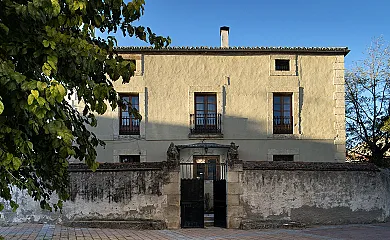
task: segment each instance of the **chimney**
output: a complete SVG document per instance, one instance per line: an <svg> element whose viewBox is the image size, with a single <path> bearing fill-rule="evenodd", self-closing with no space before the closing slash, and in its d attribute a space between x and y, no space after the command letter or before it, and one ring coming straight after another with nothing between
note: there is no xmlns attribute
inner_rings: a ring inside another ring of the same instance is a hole
<svg viewBox="0 0 390 240"><path fill-rule="evenodd" d="M229 27L225 26L221 26L223 27L220 27L221 45L221 48L228 48L229 46Z"/></svg>

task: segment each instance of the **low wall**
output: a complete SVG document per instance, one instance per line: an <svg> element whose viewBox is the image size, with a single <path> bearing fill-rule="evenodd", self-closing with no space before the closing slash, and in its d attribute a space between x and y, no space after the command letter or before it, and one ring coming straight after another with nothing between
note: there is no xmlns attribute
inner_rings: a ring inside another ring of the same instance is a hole
<svg viewBox="0 0 390 240"><path fill-rule="evenodd" d="M310 163L254 162L244 162L240 182L242 189L240 199L243 210L241 228L261 228L267 222L279 221L284 222L299 222L307 225L318 224L337 224L383 222L389 218L390 194L390 175L388 170L381 171L372 165L358 164Z"/></svg>
<svg viewBox="0 0 390 240"><path fill-rule="evenodd" d="M178 228L180 223L175 220L180 216L179 209L180 204L179 191L179 173L176 169L164 162L158 163L111 164L101 164L97 171L93 172L87 168L84 164L74 164L69 167L70 177L69 191L71 199L64 203L63 209L63 213L45 211L39 209L39 204L35 203L31 198L19 191L15 195L20 207L15 213L9 210L2 211L3 217L7 222L65 222L65 223L95 221L112 221L135 221L149 223L155 221L160 222L156 228L164 228L168 225L171 228ZM173 222L167 216L176 215L178 215Z"/></svg>
<svg viewBox="0 0 390 240"><path fill-rule="evenodd" d="M245 229L270 227L287 223L296 222L300 225L362 223L381 222L390 220L390 170L381 170L370 164L310 163L288 162L245 162L237 161L228 166L227 181L227 228L241 228ZM13 193L20 208L13 213L8 205L0 214L0 222L50 222L72 224L79 226L100 226L113 227L102 223L117 223L127 228L134 226L141 228L180 228L180 176L178 168L165 162L160 163L102 164L96 172L91 172L84 164L70 165L70 200L64 203L63 213L40 210L40 206L24 193L16 190Z"/></svg>

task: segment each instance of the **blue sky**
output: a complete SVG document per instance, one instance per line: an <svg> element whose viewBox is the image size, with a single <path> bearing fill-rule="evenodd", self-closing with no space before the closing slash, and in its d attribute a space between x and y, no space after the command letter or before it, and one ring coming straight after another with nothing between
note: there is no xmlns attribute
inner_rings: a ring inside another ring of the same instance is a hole
<svg viewBox="0 0 390 240"><path fill-rule="evenodd" d="M275 1L247 0L157 0L146 0L145 13L138 24L151 27L153 31L160 35L170 36L172 40L171 46L220 46L219 26L230 26L229 46L317 46L321 47L346 46L352 51L346 57L346 67L350 67L352 62L363 58L363 53L374 37L383 36L385 40L390 40L390 0L354 0L326 0L322 1L314 0L297 0L293 1L279 0ZM123 37L117 35L119 46L144 46L145 44L138 40Z"/></svg>

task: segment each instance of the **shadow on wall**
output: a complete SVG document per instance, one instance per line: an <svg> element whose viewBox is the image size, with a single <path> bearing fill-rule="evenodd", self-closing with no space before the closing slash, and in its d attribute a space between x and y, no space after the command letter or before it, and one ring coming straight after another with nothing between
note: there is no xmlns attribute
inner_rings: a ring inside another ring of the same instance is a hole
<svg viewBox="0 0 390 240"><path fill-rule="evenodd" d="M272 124L270 125L265 121L258 122L243 118L228 115L224 115L222 121L221 127L222 135L214 134L190 134L189 115L187 119L182 121L188 124L180 124L158 123L146 118L141 123L140 135L134 136L122 136L118 134L119 130L119 119L108 118L104 117L98 117L98 127L94 129L98 137L106 142L106 147L98 149L98 156L97 160L100 162L119 162L118 155L141 155L141 161L154 162L162 161L166 159L166 151L172 141L175 145L184 144L189 144L203 142L208 142L228 145L234 141L239 147L240 159L246 161L272 161L274 155L294 155L294 161L315 162L335 162L335 158L336 148L334 144L334 139L305 139L305 134L279 134L275 135L267 133L272 131ZM298 132L298 124L295 123L295 132ZM200 148L198 153L203 154Z"/></svg>

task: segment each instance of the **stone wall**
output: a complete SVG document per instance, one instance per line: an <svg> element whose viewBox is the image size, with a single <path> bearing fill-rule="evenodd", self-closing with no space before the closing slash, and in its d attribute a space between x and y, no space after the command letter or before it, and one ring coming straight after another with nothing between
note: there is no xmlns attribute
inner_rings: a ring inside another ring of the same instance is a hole
<svg viewBox="0 0 390 240"><path fill-rule="evenodd" d="M390 217L389 209L390 203L389 197L390 189L390 173L387 169L381 171L372 165L355 164L305 163L257 162L246 162L239 180L243 191L240 199L243 210L241 228L258 228L272 222L299 222L307 225L318 224L337 224L383 222Z"/></svg>
<svg viewBox="0 0 390 240"><path fill-rule="evenodd" d="M381 170L370 164L361 164L286 162L247 162L235 161L229 163L227 175L227 228L261 228L276 224L283 224L295 222L300 225L363 223L390 221L390 170ZM84 164L70 165L70 199L64 205L62 215L58 212L51 213L40 209L39 204L35 202L25 193L15 190L14 195L20 207L14 214L8 207L0 213L0 222L51 222L73 224L80 226L103 226L91 223L129 223L125 227L156 228L180 228L180 173L177 167L166 162L156 163L112 164L101 164L98 170L93 173Z"/></svg>
<svg viewBox="0 0 390 240"><path fill-rule="evenodd" d="M39 209L39 204L34 202L31 198L19 191L15 195L20 206L16 213L6 209L2 214L3 219L8 222L64 222L66 223L92 221L141 221L150 223L154 221L160 223L158 228L163 228L167 226L171 228L175 228L179 227L179 221L177 220L180 216L179 208L180 204L179 191L179 173L176 169L165 162L153 163L115 164L101 164L99 168L96 172L92 172L83 164L79 164L71 165L69 169L70 173L70 183L69 190L71 199L64 203L63 213L52 213L45 211Z"/></svg>

